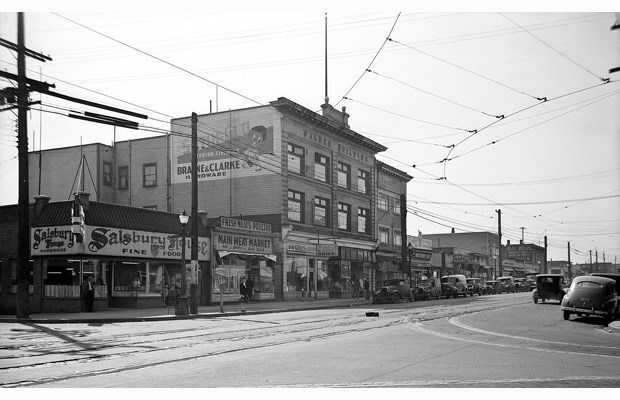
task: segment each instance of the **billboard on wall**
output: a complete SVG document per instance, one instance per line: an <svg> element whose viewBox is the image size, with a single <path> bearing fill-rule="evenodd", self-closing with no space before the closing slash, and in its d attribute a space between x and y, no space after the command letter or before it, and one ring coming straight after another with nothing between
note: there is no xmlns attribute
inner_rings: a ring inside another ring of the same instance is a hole
<svg viewBox="0 0 620 400"><path fill-rule="evenodd" d="M81 254L96 255L181 260L182 239L180 235L124 229L93 226L86 225L85 230L85 238L84 243L75 243L74 236L71 230L71 226L63 226L36 228L31 228L31 247L30 252L32 256ZM210 257L209 249L210 245L210 238L198 237L198 259L202 261L208 261ZM191 254L191 239L186 236L186 258Z"/></svg>
<svg viewBox="0 0 620 400"><path fill-rule="evenodd" d="M250 177L269 174L280 173L280 134L279 118L273 118L276 114L271 107L259 107L252 109L246 109L199 116L197 131L198 142L197 159L198 181L204 181L242 177ZM173 120L171 129L174 134L171 143L172 184L191 182L191 118Z"/></svg>
<svg viewBox="0 0 620 400"><path fill-rule="evenodd" d="M521 245L506 245L506 257L511 259L531 262L532 258L533 246L531 245L525 245L519 244Z"/></svg>

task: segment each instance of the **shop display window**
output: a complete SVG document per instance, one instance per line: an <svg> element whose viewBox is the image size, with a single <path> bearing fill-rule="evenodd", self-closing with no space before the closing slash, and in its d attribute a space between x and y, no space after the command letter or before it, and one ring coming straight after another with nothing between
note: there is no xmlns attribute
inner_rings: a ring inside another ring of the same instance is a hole
<svg viewBox="0 0 620 400"><path fill-rule="evenodd" d="M158 263L144 262L123 261L114 263L113 278L113 294L119 296L128 296L151 295L162 296L167 290L181 289L181 275L180 266L157 262Z"/></svg>
<svg viewBox="0 0 620 400"><path fill-rule="evenodd" d="M247 261L238 258L233 256L229 256L222 259L219 266L215 268L213 284L214 284L213 293L220 294L220 288L222 288L222 293L239 293L240 278L245 275L247 265Z"/></svg>
<svg viewBox="0 0 620 400"><path fill-rule="evenodd" d="M45 296L50 297L81 297L81 284L86 281L87 277L91 275L95 277L95 297L107 297L107 278L108 262L97 260L87 260L63 258L55 258L51 257L42 260L43 271L44 289Z"/></svg>

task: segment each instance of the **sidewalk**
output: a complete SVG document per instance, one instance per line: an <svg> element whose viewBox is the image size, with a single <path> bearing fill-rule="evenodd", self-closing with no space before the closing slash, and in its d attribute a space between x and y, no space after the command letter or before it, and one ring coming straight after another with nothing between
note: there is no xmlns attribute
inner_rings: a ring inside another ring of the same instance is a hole
<svg viewBox="0 0 620 400"><path fill-rule="evenodd" d="M253 301L245 305L245 314L240 304L223 304L223 314L219 304L210 306L198 306L198 314L175 316L175 307L168 307L137 309L118 308L105 311L98 311L91 313L32 313L29 319L19 319L13 315L0 315L0 323L21 323L25 322L36 323L100 323L163 321L185 319L210 318L245 315L285 312L310 309L321 309L355 307L372 307L371 300L359 299L326 299L328 300L279 302L267 301Z"/></svg>

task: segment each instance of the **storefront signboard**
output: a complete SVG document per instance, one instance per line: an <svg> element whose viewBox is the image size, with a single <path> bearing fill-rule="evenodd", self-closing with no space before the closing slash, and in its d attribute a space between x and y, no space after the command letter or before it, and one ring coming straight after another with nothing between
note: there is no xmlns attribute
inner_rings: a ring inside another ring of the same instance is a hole
<svg viewBox="0 0 620 400"><path fill-rule="evenodd" d="M225 228L234 229L244 230L263 233L271 233L271 225L269 224L252 221L242 220L225 217L221 217L221 227Z"/></svg>
<svg viewBox="0 0 620 400"><path fill-rule="evenodd" d="M182 242L181 236L172 234L95 226L85 226L85 239L83 245L75 245L71 231L71 225L63 226L36 228L31 228L31 256L70 254L80 254L161 259L173 259L177 260L181 258ZM207 262L210 258L209 247L209 238L198 237L198 260ZM186 256L188 260L191 253L191 238L186 236Z"/></svg>
<svg viewBox="0 0 620 400"><path fill-rule="evenodd" d="M215 232L213 238L214 242L213 244L215 250L223 250L231 252L240 252L264 254L272 254L273 242L270 237L266 237L243 235L224 232Z"/></svg>

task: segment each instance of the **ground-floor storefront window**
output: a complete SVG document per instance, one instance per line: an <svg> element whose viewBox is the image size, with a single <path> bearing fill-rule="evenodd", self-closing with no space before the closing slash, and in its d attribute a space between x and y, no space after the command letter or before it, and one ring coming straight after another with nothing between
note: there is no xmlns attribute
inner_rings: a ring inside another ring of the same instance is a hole
<svg viewBox="0 0 620 400"><path fill-rule="evenodd" d="M264 259L259 256L247 256L231 254L220 259L219 263L215 267L213 273L213 287L212 289L213 297L212 301L219 302L221 297L224 302L238 301L240 296L240 287L241 277L245 277L252 282L252 300L267 300L274 299L274 268L273 261Z"/></svg>
<svg viewBox="0 0 620 400"><path fill-rule="evenodd" d="M285 278L284 285L285 299L289 300L300 299L305 299L308 291L313 299L327 298L330 285L329 270L327 259L320 259L309 257L300 257L291 257L284 261L283 265Z"/></svg>
<svg viewBox="0 0 620 400"><path fill-rule="evenodd" d="M65 297L72 298L79 298L81 295L81 286L89 276L94 276L95 290L95 297L107 297L107 281L109 266L109 262L100 260L58 257L51 257L42 259L44 294L47 297L52 297L61 298Z"/></svg>

